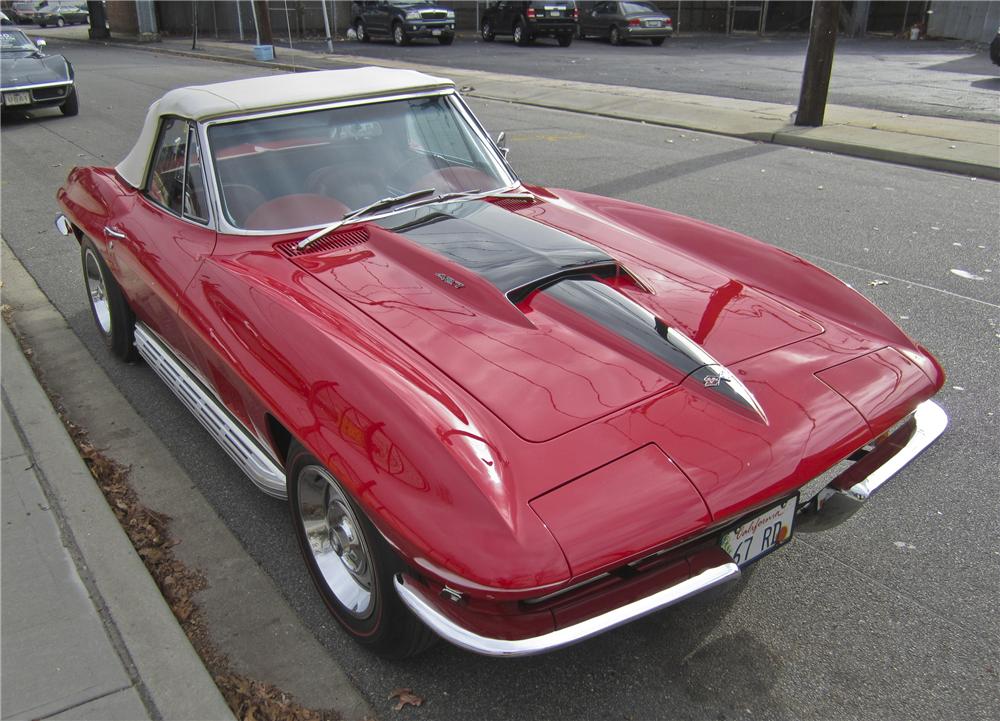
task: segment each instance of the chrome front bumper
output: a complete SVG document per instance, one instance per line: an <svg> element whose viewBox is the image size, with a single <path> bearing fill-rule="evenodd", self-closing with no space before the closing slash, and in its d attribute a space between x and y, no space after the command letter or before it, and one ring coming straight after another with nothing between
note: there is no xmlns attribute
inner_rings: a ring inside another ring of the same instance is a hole
<svg viewBox="0 0 1000 721"><path fill-rule="evenodd" d="M648 596L581 622L534 637L516 640L499 639L482 636L462 627L436 609L417 585L410 583L399 573L395 579L395 589L404 604L424 623L439 636L458 647L483 655L503 657L524 656L543 653L571 645L670 606L719 585L737 579L741 569L734 563L730 562L707 568L685 580ZM833 480L821 493L850 500L852 510L859 507L879 488L941 435L949 421L943 409L930 399L920 404L912 415L896 429L874 450L858 460L853 466ZM839 514L831 505L829 512L825 509L814 514L813 518Z"/></svg>
<svg viewBox="0 0 1000 721"><path fill-rule="evenodd" d="M716 567L707 568L696 575L651 595L576 624L535 637L517 640L491 638L479 635L460 626L439 612L427 601L422 592L413 585L407 585L401 575L396 575L395 588L400 598L420 620L443 639L463 649L487 656L507 657L536 655L571 645L675 604L716 586L737 579L740 575L739 567L735 563L729 562Z"/></svg>

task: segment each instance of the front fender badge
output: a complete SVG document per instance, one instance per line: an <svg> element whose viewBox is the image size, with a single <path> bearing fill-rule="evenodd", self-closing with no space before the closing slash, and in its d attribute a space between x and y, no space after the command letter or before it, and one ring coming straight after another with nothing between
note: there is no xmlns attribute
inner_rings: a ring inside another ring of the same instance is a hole
<svg viewBox="0 0 1000 721"><path fill-rule="evenodd" d="M450 285L456 289L460 289L464 287L464 283L463 283L444 273L436 273L436 276L443 282Z"/></svg>
<svg viewBox="0 0 1000 721"><path fill-rule="evenodd" d="M715 375L706 375L703 380L704 387L709 388L713 388L718 386L720 382L720 377Z"/></svg>

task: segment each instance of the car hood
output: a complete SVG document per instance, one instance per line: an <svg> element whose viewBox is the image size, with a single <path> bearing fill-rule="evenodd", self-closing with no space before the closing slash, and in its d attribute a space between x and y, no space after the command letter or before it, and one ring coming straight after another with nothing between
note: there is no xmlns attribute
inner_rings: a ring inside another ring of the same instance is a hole
<svg viewBox="0 0 1000 721"><path fill-rule="evenodd" d="M713 270L709 264L660 253L652 265L578 236L484 200L425 207L333 233L300 252L291 243L280 247L287 256L447 374L527 441L546 441L679 385L688 377L713 388L718 402L732 405L759 422L766 422L766 412L728 369L730 365L822 333L822 325L766 293ZM622 233L609 224L608 235Z"/></svg>
<svg viewBox="0 0 1000 721"><path fill-rule="evenodd" d="M5 56L0 59L0 75L2 75L2 85L6 88L63 82L69 79L66 61L60 56L20 55L16 57L9 57Z"/></svg>

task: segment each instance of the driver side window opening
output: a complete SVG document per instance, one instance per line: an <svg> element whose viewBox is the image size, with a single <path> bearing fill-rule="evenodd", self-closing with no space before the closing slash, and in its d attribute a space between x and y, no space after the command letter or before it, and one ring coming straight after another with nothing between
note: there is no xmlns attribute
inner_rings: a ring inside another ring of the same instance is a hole
<svg viewBox="0 0 1000 721"><path fill-rule="evenodd" d="M147 196L155 203L181 217L204 224L208 222L208 205L200 149L194 124L180 118L166 118L162 123L146 188Z"/></svg>

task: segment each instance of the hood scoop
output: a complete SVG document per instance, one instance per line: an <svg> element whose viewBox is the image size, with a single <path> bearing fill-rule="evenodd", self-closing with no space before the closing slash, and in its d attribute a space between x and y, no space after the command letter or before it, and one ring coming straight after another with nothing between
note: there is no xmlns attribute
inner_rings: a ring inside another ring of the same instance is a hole
<svg viewBox="0 0 1000 721"><path fill-rule="evenodd" d="M286 241L275 245L276 249L288 258L292 258L339 250L359 245L368 241L369 235L367 228L362 226L332 232L318 239L303 249L298 248L299 240Z"/></svg>

